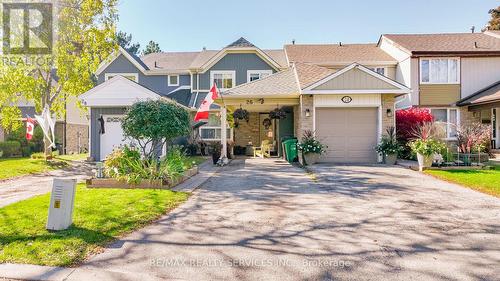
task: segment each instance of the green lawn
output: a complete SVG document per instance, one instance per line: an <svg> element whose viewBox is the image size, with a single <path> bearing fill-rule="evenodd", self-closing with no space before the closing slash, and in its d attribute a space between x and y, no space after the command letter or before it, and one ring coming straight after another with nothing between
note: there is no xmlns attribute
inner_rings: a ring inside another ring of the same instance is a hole
<svg viewBox="0 0 500 281"><path fill-rule="evenodd" d="M500 166L496 166L494 170L450 170L446 171L440 170L427 170L426 173L447 181L459 184L470 188L476 190L499 197L500 197Z"/></svg>
<svg viewBox="0 0 500 281"><path fill-rule="evenodd" d="M81 154L77 154L59 155L55 156L56 159L58 159L66 161L83 161L87 159L88 155L87 153L83 153Z"/></svg>
<svg viewBox="0 0 500 281"><path fill-rule="evenodd" d="M0 159L0 179L5 179L13 177L42 172L61 168L67 165L67 162L57 161L49 162L49 163L42 159L18 158L13 158L9 159Z"/></svg>
<svg viewBox="0 0 500 281"><path fill-rule="evenodd" d="M57 232L47 231L45 228L50 198L49 194L39 196L4 207L0 209L0 263L8 262L58 266L65 266L77 264L83 260L90 254L119 236L141 227L156 219L163 214L177 206L188 198L188 194L166 190L156 190L134 189L129 190L117 189L88 189L82 185L79 185L76 193L73 226L66 230Z"/></svg>

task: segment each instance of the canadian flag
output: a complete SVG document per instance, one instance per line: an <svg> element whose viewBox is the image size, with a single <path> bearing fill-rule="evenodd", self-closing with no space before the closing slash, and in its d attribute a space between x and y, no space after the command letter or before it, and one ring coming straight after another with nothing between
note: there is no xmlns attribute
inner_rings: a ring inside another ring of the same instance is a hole
<svg viewBox="0 0 500 281"><path fill-rule="evenodd" d="M27 140L31 140L33 136L34 131L35 121L31 118L28 117L26 121L26 138Z"/></svg>
<svg viewBox="0 0 500 281"><path fill-rule="evenodd" d="M203 101L200 106L195 116L194 121L205 120L209 119L209 113L210 107L213 103L219 96L219 92L215 83L214 84L209 93L208 93Z"/></svg>

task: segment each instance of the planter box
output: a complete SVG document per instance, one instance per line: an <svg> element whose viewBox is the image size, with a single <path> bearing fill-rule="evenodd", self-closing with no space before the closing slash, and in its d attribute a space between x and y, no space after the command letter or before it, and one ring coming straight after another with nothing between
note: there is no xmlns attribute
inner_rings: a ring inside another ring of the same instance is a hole
<svg viewBox="0 0 500 281"><path fill-rule="evenodd" d="M170 189L183 182L190 178L198 173L198 166L196 166L184 172L185 174L177 179L170 179L166 181L158 180L143 180L138 184L130 184L123 180L119 180L110 178L91 178L86 181L88 188L110 188L133 189Z"/></svg>

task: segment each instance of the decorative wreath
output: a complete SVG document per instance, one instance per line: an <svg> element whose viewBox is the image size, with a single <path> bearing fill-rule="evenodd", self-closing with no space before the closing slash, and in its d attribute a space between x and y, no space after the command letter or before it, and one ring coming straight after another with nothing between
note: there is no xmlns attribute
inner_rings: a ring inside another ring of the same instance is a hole
<svg viewBox="0 0 500 281"><path fill-rule="evenodd" d="M271 119L267 118L266 117L263 121L263 123L262 123L266 130L270 128L272 124L272 123Z"/></svg>

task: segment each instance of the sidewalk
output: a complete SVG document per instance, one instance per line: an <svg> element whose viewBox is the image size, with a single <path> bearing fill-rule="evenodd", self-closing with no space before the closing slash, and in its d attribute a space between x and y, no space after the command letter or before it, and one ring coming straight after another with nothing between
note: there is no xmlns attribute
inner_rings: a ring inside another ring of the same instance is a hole
<svg viewBox="0 0 500 281"><path fill-rule="evenodd" d="M66 178L74 178L78 181L81 181L92 175L92 164L81 162L76 162L76 161L71 164L72 166L66 169L56 170L44 173L24 176L0 182L0 208L16 202L30 198L34 196L44 194L51 191L53 178L57 177Z"/></svg>
<svg viewBox="0 0 500 281"><path fill-rule="evenodd" d="M25 264L18 264L6 263L0 265L0 280L6 279L27 280L48 280L52 281L85 280L120 280L124 281L131 280L161 280L153 276L143 273L136 273L112 271L97 269L90 269L78 267L72 268L45 266ZM212 164L211 160L208 160L199 165L199 173L176 187L172 190L187 192L193 192L222 168ZM38 192L42 194L50 191L50 187L46 188L45 185L50 186L53 176L49 175L37 176L29 176L22 179L25 181L29 178L30 183L22 184L23 187L11 188L13 192L18 191L17 198L34 196ZM10 200L1 193L3 188L9 188L7 182L0 183L0 205ZM36 191L30 192L22 192L23 188L36 189ZM38 187L34 188L35 179ZM77 175L77 178L82 177Z"/></svg>

